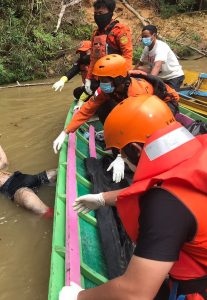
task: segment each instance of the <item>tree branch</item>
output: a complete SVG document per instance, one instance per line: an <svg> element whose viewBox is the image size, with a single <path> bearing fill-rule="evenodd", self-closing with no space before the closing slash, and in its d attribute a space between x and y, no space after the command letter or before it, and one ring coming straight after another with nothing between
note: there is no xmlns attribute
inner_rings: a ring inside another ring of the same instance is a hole
<svg viewBox="0 0 207 300"><path fill-rule="evenodd" d="M137 17L141 22L143 26L150 24L150 21L147 19L141 16L126 0L119 0L123 5Z"/></svg>
<svg viewBox="0 0 207 300"><path fill-rule="evenodd" d="M10 86L6 86L0 87L0 89L13 88L25 87L34 86L38 86L43 85L41 86L50 85L54 83L38 83L24 84L20 84L17 80L17 84L15 85Z"/></svg>
<svg viewBox="0 0 207 300"><path fill-rule="evenodd" d="M65 11L67 7L72 6L73 6L80 3L83 0L62 0L61 3L61 10L59 14L58 21L56 27L56 28L53 33L55 33L56 34L61 24L63 16L64 16Z"/></svg>

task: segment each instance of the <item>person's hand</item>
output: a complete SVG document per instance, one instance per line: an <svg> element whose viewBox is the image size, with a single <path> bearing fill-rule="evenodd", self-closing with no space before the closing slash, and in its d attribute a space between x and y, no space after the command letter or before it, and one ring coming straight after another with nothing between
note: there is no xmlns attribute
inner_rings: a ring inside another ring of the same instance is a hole
<svg viewBox="0 0 207 300"><path fill-rule="evenodd" d="M113 167L113 181L117 183L121 181L123 178L124 180L124 174L125 166L123 158L122 159L121 154L118 154L116 159L111 163L107 170L108 171L110 171Z"/></svg>
<svg viewBox="0 0 207 300"><path fill-rule="evenodd" d="M60 149L64 141L67 134L65 131L62 131L58 137L54 140L53 145L53 149L55 153L56 155L57 153Z"/></svg>
<svg viewBox="0 0 207 300"><path fill-rule="evenodd" d="M79 100L76 105L75 105L73 110L75 111L76 109L80 109L81 107L84 103L84 101L80 100Z"/></svg>
<svg viewBox="0 0 207 300"><path fill-rule="evenodd" d="M53 84L52 89L54 89L56 91L60 90L61 91L64 86L65 82L68 80L66 76L63 76L60 80Z"/></svg>
<svg viewBox="0 0 207 300"><path fill-rule="evenodd" d="M81 212L85 214L91 211L91 210L95 210L102 206L105 206L105 201L102 193L98 193L100 194L90 194L84 195L76 199L73 205L73 209L76 211Z"/></svg>
<svg viewBox="0 0 207 300"><path fill-rule="evenodd" d="M89 96L87 93L83 92L80 97L79 99L84 102L85 101L86 101Z"/></svg>
<svg viewBox="0 0 207 300"><path fill-rule="evenodd" d="M86 92L90 95L92 95L93 91L92 93L91 86L91 80L89 79L85 79L85 88Z"/></svg>
<svg viewBox="0 0 207 300"><path fill-rule="evenodd" d="M79 292L83 290L80 286L73 282L71 282L70 286L64 286L62 289L59 294L59 300L77 300Z"/></svg>

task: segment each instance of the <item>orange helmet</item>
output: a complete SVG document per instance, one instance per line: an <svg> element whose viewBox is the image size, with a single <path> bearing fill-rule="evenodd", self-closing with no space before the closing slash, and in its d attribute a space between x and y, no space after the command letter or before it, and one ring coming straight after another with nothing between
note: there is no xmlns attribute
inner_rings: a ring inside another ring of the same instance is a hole
<svg viewBox="0 0 207 300"><path fill-rule="evenodd" d="M127 145L129 143L136 142L145 143L147 138L153 133L157 130L163 128L168 125L175 121L174 117L170 109L167 104L160 100L157 96L141 95L142 96L130 97L119 103L111 112L108 116L104 124L104 136L107 148L114 147L120 149Z"/></svg>
<svg viewBox="0 0 207 300"><path fill-rule="evenodd" d="M86 41L82 41L79 46L77 50L76 49L76 53L81 52L85 52L90 49L91 49L91 41L85 40Z"/></svg>
<svg viewBox="0 0 207 300"><path fill-rule="evenodd" d="M115 78L119 76L121 76L126 77L128 73L127 64L125 58L117 54L110 54L99 59L95 64L93 69L93 73L95 76L104 77L110 77Z"/></svg>

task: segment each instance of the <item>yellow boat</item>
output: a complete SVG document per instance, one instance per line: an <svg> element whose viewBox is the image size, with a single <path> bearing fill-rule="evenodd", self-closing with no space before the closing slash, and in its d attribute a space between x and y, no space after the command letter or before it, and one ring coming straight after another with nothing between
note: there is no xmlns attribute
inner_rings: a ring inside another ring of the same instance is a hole
<svg viewBox="0 0 207 300"><path fill-rule="evenodd" d="M191 71L186 70L185 73L185 78L183 86L179 92L180 96L180 105L193 111L203 115L206 116L207 114L207 73L202 73Z"/></svg>

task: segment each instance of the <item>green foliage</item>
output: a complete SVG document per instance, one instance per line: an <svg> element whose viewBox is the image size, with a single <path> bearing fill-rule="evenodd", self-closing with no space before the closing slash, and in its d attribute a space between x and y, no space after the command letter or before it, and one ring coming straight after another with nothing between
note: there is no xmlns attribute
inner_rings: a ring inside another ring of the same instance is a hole
<svg viewBox="0 0 207 300"><path fill-rule="evenodd" d="M77 39L84 40L90 40L91 38L91 34L92 36L93 29L92 25L88 24L81 24L77 26L73 26L70 32L73 37Z"/></svg>
<svg viewBox="0 0 207 300"><path fill-rule="evenodd" d="M191 56L193 54L191 49L189 47L185 46L179 44L174 41L168 41L168 43L172 50L177 54L180 59L185 58Z"/></svg>
<svg viewBox="0 0 207 300"><path fill-rule="evenodd" d="M141 56L143 49L144 48L139 46L137 47L135 46L133 50L133 64L137 64Z"/></svg>
<svg viewBox="0 0 207 300"><path fill-rule="evenodd" d="M71 43L71 39L68 35L64 35L64 34L60 32L55 36L53 36L49 33L46 33L41 27L33 30L34 39L34 43L33 47L35 54L38 59L45 60L53 58L54 56L58 51L69 47Z"/></svg>
<svg viewBox="0 0 207 300"><path fill-rule="evenodd" d="M201 42L202 40L201 36L200 35L196 33L192 33L191 36L192 39L197 42Z"/></svg>
<svg viewBox="0 0 207 300"><path fill-rule="evenodd" d="M1 57L0 64L0 84L16 81L32 80L36 78L41 78L46 77L46 70L48 66L48 61L53 60L62 49L71 49L71 37L60 32L55 36L48 32L43 27L39 21L34 18L28 21L28 12L25 5L23 7L20 0L19 0L18 5L12 4L10 0L6 0L0 10L0 14L2 17L0 20L0 53ZM39 3L41 1L35 1L35 4ZM33 19L33 24L29 24Z"/></svg>
<svg viewBox="0 0 207 300"><path fill-rule="evenodd" d="M179 13L188 12L193 10L195 3L196 5L196 0L179 0L173 1L167 0L158 0L159 4L160 11L161 17L166 18L172 17L171 16Z"/></svg>

